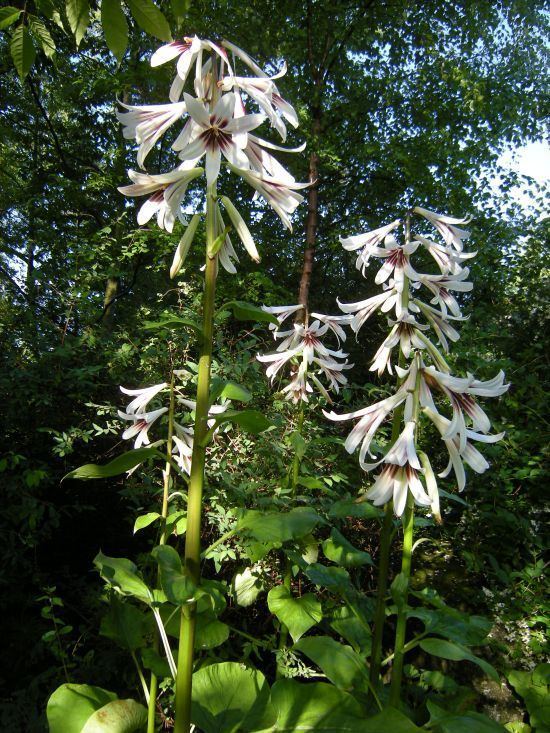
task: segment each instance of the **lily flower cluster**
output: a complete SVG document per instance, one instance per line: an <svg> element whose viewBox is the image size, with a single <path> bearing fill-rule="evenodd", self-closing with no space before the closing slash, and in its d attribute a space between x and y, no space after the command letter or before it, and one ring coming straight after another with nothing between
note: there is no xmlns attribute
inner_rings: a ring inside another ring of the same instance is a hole
<svg viewBox="0 0 550 733"><path fill-rule="evenodd" d="M344 444L350 454L359 448L359 463L365 471L379 470L373 485L363 497L380 506L393 499L394 511L399 517L405 509L409 489L416 504L429 507L439 520L439 500L436 479L428 456L417 449L421 414L429 419L439 432L449 455L448 466L438 475L446 478L453 470L459 491L464 489L466 481L464 463L477 473L483 473L490 465L472 442L492 443L501 439L505 433L489 434L491 423L475 398L501 396L508 388L502 371L489 381L477 380L472 374L462 377L452 376L443 354L449 351L449 341L457 341L460 335L451 323L464 320L455 293L472 291L472 283L468 281L469 269L462 264L476 254L463 251L463 241L470 233L461 227L467 220L440 215L417 206L402 223L400 219L368 233L340 239L344 249L357 252L356 266L364 275L372 258L384 261L374 280L383 287L383 292L365 300L349 304L339 303L341 310L349 316L351 329L356 333L377 309L384 313L394 312L394 317L387 319L391 330L374 356L370 369L381 374L386 370L391 374L397 372L398 388L392 396L365 408L346 414L325 413L329 419L337 421L358 420ZM401 419L405 422L402 432L386 454L378 458L371 453L371 445L378 429L391 414ZM411 217L416 214L431 223L443 239L442 243L425 236L411 236ZM433 258L439 270L438 274L418 273L410 260L417 251L424 251ZM440 413L438 406L442 399L447 401L450 417ZM395 233L404 223L405 233L403 244L397 241ZM398 365L392 367L392 353L397 346L399 353ZM431 297L428 303L419 298L422 287ZM435 334L438 345L429 337L430 330Z"/></svg>
<svg viewBox="0 0 550 733"><path fill-rule="evenodd" d="M335 334L339 344L347 339L343 326L349 322L349 318L345 316L329 316L317 313L301 313L305 316L303 322L295 322L292 329L281 331L280 326L290 315L305 311L303 304L288 306L262 307L265 311L275 315L279 325L270 324L275 339L281 342L274 353L257 356L258 361L269 364L266 373L272 385L280 370L288 364L290 365L290 382L281 390L293 403L308 402L308 395L314 392L314 387L332 404L329 390L339 394L340 387L348 383L344 371L354 367L346 361L348 355L340 349L336 350L328 348L321 341L329 330ZM325 387L321 381L322 376L329 384ZM309 318L314 319L309 324Z"/></svg>
<svg viewBox="0 0 550 733"><path fill-rule="evenodd" d="M301 152L305 146L290 149L282 147L251 133L267 120L285 142L287 134L286 122L298 127L298 117L293 107L281 96L275 81L286 73L286 64L277 74L270 76L254 62L248 54L230 42L223 40L219 44L193 36L164 45L153 54L151 61L153 68L177 58L176 76L172 84L167 104L137 106L119 103L126 110L117 114L126 139L135 139L138 144L137 164L143 170L146 158L160 138L176 123L186 120L170 146L181 162L177 167L167 173L155 174L130 170L129 174L132 184L118 189L126 196L148 196L137 215L139 225L145 224L156 214L158 226L171 232L177 218L186 226L182 205L189 183L204 172L197 164L204 156L207 187L212 187L219 177L222 159L226 160L229 169L255 189L255 196L263 196L288 228L292 229L290 217L304 197L297 192L310 184L299 183L278 161L272 152ZM235 230L253 259L258 259L250 234L235 208L224 201L224 208ZM182 239L170 273L175 277L189 249L198 223L194 221ZM232 273L237 257L230 239L227 235L221 244L220 263ZM220 231L226 231L221 209L216 201L216 214ZM240 76L235 72L236 64L244 66L253 76ZM193 95L184 91L185 83L193 75ZM249 113L246 107L253 103L260 111Z"/></svg>
<svg viewBox="0 0 550 733"><path fill-rule="evenodd" d="M118 417L131 423L122 434L123 440L129 440L135 438L134 449L150 445L157 445L163 441L152 444L148 434L150 428L160 417L169 411L169 407L162 407L151 410L147 409L150 402L161 393L169 391L169 384L165 382L148 387L137 389L128 389L121 386L119 390L133 398L124 411L118 410ZM188 422L182 424L174 420L173 426L174 430L172 437L173 447L172 451L174 459L182 472L190 475L194 432L192 424ZM185 398L177 391L176 396L177 402L188 410L183 419L190 421L191 413L196 409L196 403ZM215 416L227 410L227 405L212 405L209 410L208 426L212 427L215 423Z"/></svg>

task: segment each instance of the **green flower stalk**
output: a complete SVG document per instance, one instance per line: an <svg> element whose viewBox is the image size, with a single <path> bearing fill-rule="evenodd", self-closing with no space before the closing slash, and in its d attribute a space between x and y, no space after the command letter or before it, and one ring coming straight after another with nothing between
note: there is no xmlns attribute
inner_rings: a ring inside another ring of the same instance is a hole
<svg viewBox="0 0 550 733"><path fill-rule="evenodd" d="M370 677L372 685L378 684L389 565L389 548L392 532L391 506L396 515L403 518L404 541L399 589L400 593L390 703L396 707L399 703L405 644L406 612L411 564L415 504L430 509L436 520L440 521L439 498L436 479L427 454L418 450L420 422L427 417L439 431L449 454L448 467L438 475L444 477L454 470L459 492L465 488L465 463L477 473L482 473L490 466L472 442L497 442L504 434L490 435L490 420L474 398L500 396L508 389L501 371L493 380L479 381L470 374L462 378L452 376L442 352L449 351L449 341L456 341L460 336L452 324L463 319L455 293L470 292L469 269L462 264L476 254L463 252L463 241L470 233L459 227L467 221L448 217L417 207L404 218L365 234L340 239L344 249L358 252L356 265L364 275L372 257L384 260L374 282L383 286L383 292L360 302L340 305L341 310L351 317L350 326L356 332L378 310L395 313L395 320L389 320L390 332L374 356L371 371L394 373L391 356L396 348L400 354L396 368L397 390L389 397L365 408L346 414L324 413L332 420L359 420L344 443L350 454L359 448L359 465L367 472L379 470L372 485L360 498L386 507L381 543L378 596L376 609ZM370 451L374 437L380 427L392 414L393 420L392 435L384 455L378 458ZM437 242L426 236L410 234L413 215L418 215L436 227L444 242ZM432 255L440 273L418 273L411 261L417 251ZM404 242L399 244L394 234L404 223ZM442 400L450 406L450 417L439 411ZM432 296L428 304L419 298L423 289ZM437 345L427 336L430 329L436 335Z"/></svg>
<svg viewBox="0 0 550 733"><path fill-rule="evenodd" d="M123 105L124 111L118 114L126 138L137 140L137 164L143 169L147 155L162 135L183 119L185 124L172 142L172 149L182 162L168 173L154 174L129 170L132 184L118 189L127 196L147 196L138 213L138 224L147 224L155 214L159 226L172 233L178 219L186 228L174 254L170 275L176 278L185 264L200 222L201 212L194 212L188 224L182 206L189 186L206 174L206 244L198 377L187 505L188 511L183 572L195 589L200 583L202 502L207 449L211 431L209 427L211 369L214 327L216 281L219 265L232 274L236 271L237 255L229 235L234 231L253 260L260 261L250 230L228 196L218 195L223 161L227 162L227 169L251 185L257 194L265 199L290 230L290 217L303 198L297 191L310 184L298 183L278 162L272 151L298 152L304 148L284 149L251 133L268 120L285 141L286 121L296 127L298 123L296 112L282 97L274 81L287 71L270 77L243 51L225 40L218 44L195 36L165 45L152 54L151 65L156 66L177 58L177 74L171 87L168 104L144 106ZM191 724L191 701L196 613L195 597L182 604L175 705L175 732L188 732ZM146 445L148 427L164 413L164 409L142 416L137 421L131 412L123 418L134 421L128 431ZM236 75L236 64L244 65L254 75L250 77ZM247 113L244 99L260 108L257 113ZM175 445L185 453L191 444L180 439ZM192 77L194 95L185 91L187 80ZM205 161L204 170L196 165L203 157Z"/></svg>

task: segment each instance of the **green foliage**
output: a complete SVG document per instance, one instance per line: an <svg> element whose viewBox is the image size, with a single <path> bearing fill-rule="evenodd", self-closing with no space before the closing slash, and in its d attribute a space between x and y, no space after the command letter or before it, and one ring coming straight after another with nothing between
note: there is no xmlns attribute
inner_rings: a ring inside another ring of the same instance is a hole
<svg viewBox="0 0 550 733"><path fill-rule="evenodd" d="M512 671L508 674L508 680L518 695L523 698L529 715L531 725L535 730L542 731L550 728L550 664L539 664L532 672Z"/></svg>
<svg viewBox="0 0 550 733"><path fill-rule="evenodd" d="M97 710L117 699L117 695L100 688L87 685L69 684L64 684L55 691L48 700L47 713L49 733L80 733L89 718Z"/></svg>

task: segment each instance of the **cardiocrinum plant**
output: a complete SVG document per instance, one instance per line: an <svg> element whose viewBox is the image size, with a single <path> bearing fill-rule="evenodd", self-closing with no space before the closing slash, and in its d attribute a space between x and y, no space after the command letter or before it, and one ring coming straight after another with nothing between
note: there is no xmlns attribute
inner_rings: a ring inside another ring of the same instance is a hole
<svg viewBox="0 0 550 733"><path fill-rule="evenodd" d="M137 214L138 225L146 225L155 215L158 226L172 233L178 220L185 230L176 248L169 275L175 278L183 267L202 219L206 233L202 322L168 316L168 321L192 329L197 335L199 354L195 400L191 400L180 384L190 373L172 368L169 381L138 389L120 388L134 399L118 417L130 423L122 438L135 438L134 451L118 458L106 467L87 466L68 474L74 478L104 477L135 468L146 459L164 457L165 463L161 513L147 514L141 525L160 519L159 545L151 552L158 565L159 588L149 588L131 561L99 554L95 563L108 584L119 593L136 597L151 607L170 672L175 681L174 731L190 731L192 682L198 610L224 603L214 581L201 583L201 513L207 448L220 424L230 422L256 433L270 425L261 414L251 410L227 410L227 399L246 401L250 395L241 386L211 378L216 282L219 266L234 274L238 260L230 234L235 233L255 263L260 259L252 236L241 214L222 190L225 172L238 176L272 207L287 228L292 229L290 217L303 198L297 191L310 184L297 182L275 157L273 151L300 152L303 147L288 150L253 134L266 121L286 140L286 121L296 128L299 123L294 109L281 95L274 81L285 74L286 66L271 78L245 52L228 41L214 42L195 37L161 46L150 59L153 67L176 59L176 73L166 104L141 106L123 104L118 116L126 139L136 139L139 171L129 170L132 183L118 189L128 197L146 197ZM164 134L179 125L171 145L176 165L167 172L149 173L144 170L147 155ZM241 320L276 322L275 318L261 309L239 300L223 305ZM133 653L148 703L147 729L154 732L158 685L154 668L149 687ZM170 501L182 492L173 491L173 471L188 485L184 497L186 512L167 514ZM186 531L183 563L176 549L166 543L176 521ZM150 443L148 430L159 420L167 420L166 439ZM179 625L179 649L176 657L167 641L167 623ZM149 410L149 403L164 393L168 396L168 405ZM48 711L50 719L62 701L52 699ZM204 186L187 195L189 186L205 180ZM137 703L130 712L138 718L143 714ZM166 602L176 607L166 620ZM188 417L180 419L177 411L183 406ZM257 112L248 112L247 107L256 106ZM165 442L165 454L157 449ZM212 404L220 397L225 404ZM153 652L158 656L159 641Z"/></svg>
<svg viewBox="0 0 550 733"><path fill-rule="evenodd" d="M360 468L368 472L377 471L373 484L359 499L386 508L382 533L377 596L370 666L370 681L374 688L378 685L381 660L382 633L386 610L385 604L393 512L403 519L403 547L401 571L391 586L397 607L397 621L389 702L395 707L399 705L405 646L408 590L410 578L415 505L429 508L436 521L440 521L438 484L427 449L434 442L428 431L432 425L442 439L448 454L448 465L438 476L445 477L454 472L459 491L464 489L466 481L464 463L477 473L483 473L490 466L473 442L495 443L505 434L490 434L491 423L475 397L501 396L508 388L502 371L488 381L479 380L469 373L464 377L453 376L443 353L449 352L449 341L458 341L459 335L452 323L464 320L454 293L471 291L473 286L468 280L469 270L463 263L476 255L463 250L463 241L471 233L459 227L469 221L437 214L416 206L406 217L367 233L340 239L345 250L357 252L356 266L364 275L372 257L384 261L375 278L375 283L384 287L381 293L359 302L339 305L342 311L351 316L350 326L356 334L369 317L377 311L395 314L389 321L390 331L374 356L371 371L396 373L397 387L392 395L374 404L347 414L326 413L331 420L358 420L345 442L346 451L353 453L358 447ZM374 438L380 426L391 414L393 419L391 436L385 452L380 458L373 454ZM434 226L443 239L441 244L411 230L415 214ZM434 274L418 272L416 268L423 266L422 255L431 255L440 272ZM404 231L401 244L394 235L401 227ZM397 352L397 365L392 366L392 356ZM431 329L439 346L428 336ZM422 298L427 293L429 303Z"/></svg>

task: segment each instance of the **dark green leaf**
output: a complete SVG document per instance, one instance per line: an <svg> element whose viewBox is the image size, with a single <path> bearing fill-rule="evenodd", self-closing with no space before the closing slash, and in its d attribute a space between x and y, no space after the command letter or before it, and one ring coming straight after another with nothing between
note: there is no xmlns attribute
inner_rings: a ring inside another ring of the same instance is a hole
<svg viewBox="0 0 550 733"><path fill-rule="evenodd" d="M169 545L159 545L153 549L151 553L159 565L161 585L169 601L177 605L182 605L188 602L194 595L196 587L192 581L183 571L181 559L177 551Z"/></svg>
<svg viewBox="0 0 550 733"><path fill-rule="evenodd" d="M365 659L360 656L348 646L343 645L328 636L307 636L294 645L294 649L300 651L315 663L333 684L340 689L350 691L354 689L364 692L368 691L368 669Z"/></svg>
<svg viewBox="0 0 550 733"><path fill-rule="evenodd" d="M242 402L249 402L252 398L252 394L243 386L231 380L225 380L218 377L213 377L211 384L210 399L211 404L221 397L232 400Z"/></svg>
<svg viewBox="0 0 550 733"><path fill-rule="evenodd" d="M311 507L298 507L288 512L275 512L265 513L254 510L248 511L238 522L238 529L248 531L258 542L274 542L281 543L300 538L309 534L316 525L324 521Z"/></svg>
<svg viewBox="0 0 550 733"><path fill-rule="evenodd" d="M283 679L273 684L271 700L277 715L274 731L284 731L289 733L299 731L315 731L321 733L365 733L365 712L353 697L331 685L323 683L314 683L302 684L290 679ZM383 733L390 733L390 728Z"/></svg>
<svg viewBox="0 0 550 733"><path fill-rule="evenodd" d="M335 593L344 593L352 588L348 572L345 569L336 567L327 567L319 563L309 565L305 570L305 573L312 582L318 586L325 587Z"/></svg>
<svg viewBox="0 0 550 733"><path fill-rule="evenodd" d="M214 649L227 641L229 634L229 627L224 623L218 620L213 611L207 611L196 615L195 649Z"/></svg>
<svg viewBox="0 0 550 733"><path fill-rule="evenodd" d="M33 64L36 56L36 52L32 40L31 36L27 28L22 23L14 30L10 44L10 50L14 65L18 73L21 80L25 78Z"/></svg>
<svg viewBox="0 0 550 733"><path fill-rule="evenodd" d="M91 464L87 464L75 469L66 475L62 480L71 479L96 479L107 478L119 475L128 471L147 460L151 458L158 458L165 460L164 456L154 448L141 448L130 451L117 457L107 464L103 465Z"/></svg>
<svg viewBox="0 0 550 733"><path fill-rule="evenodd" d="M101 9L101 21L104 32L107 46L120 63L128 45L128 24L124 13L121 6L120 0L102 0Z"/></svg>
<svg viewBox="0 0 550 733"><path fill-rule="evenodd" d="M227 410L222 413L216 415L215 418L216 425L230 422L237 425L247 432L254 434L258 434L264 431L274 424L260 412L255 410L246 410L242 411L236 410Z"/></svg>
<svg viewBox="0 0 550 733"><path fill-rule="evenodd" d="M172 40L170 29L165 17L162 13L154 4L151 0L125 0L136 22L144 31L160 40L168 42Z"/></svg>
<svg viewBox="0 0 550 733"><path fill-rule="evenodd" d="M90 9L88 0L66 0L66 13L70 28L74 35L78 47L87 29L90 22Z"/></svg>
<svg viewBox="0 0 550 733"><path fill-rule="evenodd" d="M499 676L494 667L484 660L476 656L465 647L448 641L434 638L424 638L420 643L420 647L429 654L453 661L458 661L467 660L476 664L492 679L497 682L500 682Z"/></svg>
<svg viewBox="0 0 550 733"><path fill-rule="evenodd" d="M425 625L425 630L430 634L436 634L455 642L466 645L478 645L483 643L491 629L492 625L491 621L481 616L472 616L447 606L437 609L417 608L409 612L407 616L421 619Z"/></svg>
<svg viewBox="0 0 550 733"><path fill-rule="evenodd" d="M329 510L329 516L336 518L344 518L349 517L369 519L372 518L380 518L383 514L379 508L375 507L369 502L357 502L351 499L346 499L335 502Z"/></svg>
<svg viewBox="0 0 550 733"><path fill-rule="evenodd" d="M201 326L191 319L171 314L163 314L160 321L145 321L142 328L146 330L156 330L168 328L188 327L194 330L198 334L202 337L202 330Z"/></svg>
<svg viewBox="0 0 550 733"><path fill-rule="evenodd" d="M173 13L176 19L180 20L184 19L188 12L191 4L191 0L171 0L171 5Z"/></svg>
<svg viewBox="0 0 550 733"><path fill-rule="evenodd" d="M101 619L100 634L113 640L126 649L134 651L144 646L146 636L150 629L149 617L144 614L141 610L130 604L123 602L114 595L110 601L108 613Z"/></svg>
<svg viewBox="0 0 550 733"><path fill-rule="evenodd" d="M268 608L287 628L292 638L295 642L309 629L321 621L323 616L320 602L316 598L314 594L307 594L300 597L294 597L286 586L282 585L271 589L268 594Z"/></svg>
<svg viewBox="0 0 550 733"><path fill-rule="evenodd" d="M475 712L468 711L464 713L460 713L448 712L437 705L433 701L428 700L427 705L430 715L430 729L435 730L435 733L506 733L505 729L497 723L483 715Z"/></svg>
<svg viewBox="0 0 550 733"><path fill-rule="evenodd" d="M331 561L346 567L359 567L368 564L372 564L372 560L370 554L355 548L336 528L332 528L330 537L322 543L323 551L326 557Z"/></svg>
<svg viewBox="0 0 550 733"><path fill-rule="evenodd" d="M264 677L259 671L245 667L241 664L234 662L224 662L206 666L194 673L192 692L192 721L203 733L222 733L258 731L271 728L275 719L275 713L269 701L269 687Z"/></svg>
<svg viewBox="0 0 550 733"><path fill-rule="evenodd" d="M353 648L357 652L365 655L370 653L371 645L371 632L368 623L357 617L353 612L350 607L346 605L336 609L333 612L330 622L330 626L336 633L347 641Z"/></svg>

